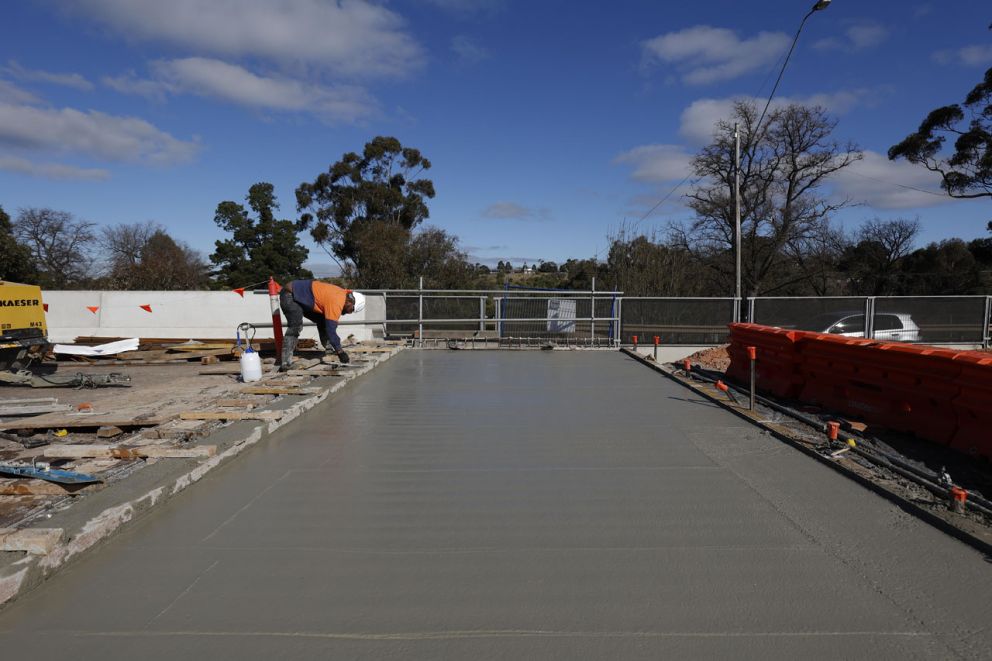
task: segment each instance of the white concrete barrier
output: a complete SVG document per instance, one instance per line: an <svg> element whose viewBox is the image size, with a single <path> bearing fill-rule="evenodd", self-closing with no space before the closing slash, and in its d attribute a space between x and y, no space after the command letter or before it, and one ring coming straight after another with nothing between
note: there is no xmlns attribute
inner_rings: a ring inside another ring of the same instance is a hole
<svg viewBox="0 0 992 661"><path fill-rule="evenodd" d="M50 341L71 344L78 336L200 338L235 340L236 327L243 322L272 325L268 292L245 291L243 298L233 291L43 291L43 301L48 307L46 315ZM342 317L341 322L383 319L385 315L385 302L382 296L367 296L367 305L363 312ZM357 325L346 324L338 328L342 339L353 334L358 341L381 337L381 324ZM301 337L317 338L317 328L307 321ZM271 327L260 327L256 337L269 339L273 334ZM150 306L151 311L143 310L142 305Z"/></svg>

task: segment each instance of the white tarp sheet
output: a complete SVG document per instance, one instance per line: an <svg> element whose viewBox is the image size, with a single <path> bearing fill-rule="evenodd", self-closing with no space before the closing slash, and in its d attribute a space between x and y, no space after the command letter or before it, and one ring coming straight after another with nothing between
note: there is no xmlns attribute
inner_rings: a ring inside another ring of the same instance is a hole
<svg viewBox="0 0 992 661"><path fill-rule="evenodd" d="M550 298L548 302L547 318L548 318L547 330L551 333L575 333L576 327L576 301L572 299Z"/></svg>
<svg viewBox="0 0 992 661"><path fill-rule="evenodd" d="M139 338L131 338L94 346L55 344L53 351L55 354L89 356L102 356L113 355L124 352L137 350L139 346Z"/></svg>

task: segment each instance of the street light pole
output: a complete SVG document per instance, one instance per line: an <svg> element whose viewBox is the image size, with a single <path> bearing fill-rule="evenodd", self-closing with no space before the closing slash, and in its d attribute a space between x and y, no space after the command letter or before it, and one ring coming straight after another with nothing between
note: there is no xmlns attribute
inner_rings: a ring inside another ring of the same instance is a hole
<svg viewBox="0 0 992 661"><path fill-rule="evenodd" d="M738 124L735 122L734 131L735 150L734 171L735 228L736 259L735 320L740 320L741 316L742 299L741 232L739 174L740 166L740 138ZM761 125L781 81L792 54L807 20L816 12L824 10L831 4L831 0L818 0L804 17L797 30L787 55L759 119L750 134L749 144L759 144L763 135L760 132Z"/></svg>

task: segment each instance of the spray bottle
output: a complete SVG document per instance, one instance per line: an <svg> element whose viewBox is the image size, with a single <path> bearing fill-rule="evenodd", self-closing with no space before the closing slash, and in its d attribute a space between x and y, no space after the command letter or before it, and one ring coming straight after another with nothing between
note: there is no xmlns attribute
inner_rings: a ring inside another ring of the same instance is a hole
<svg viewBox="0 0 992 661"><path fill-rule="evenodd" d="M246 346L243 351L240 359L241 377L242 381L246 383L260 380L262 376L262 370L260 356L251 346L256 330L250 323L241 323L236 331L237 345L240 349L241 343L241 332L244 332L245 336ZM252 336L249 339L249 330Z"/></svg>

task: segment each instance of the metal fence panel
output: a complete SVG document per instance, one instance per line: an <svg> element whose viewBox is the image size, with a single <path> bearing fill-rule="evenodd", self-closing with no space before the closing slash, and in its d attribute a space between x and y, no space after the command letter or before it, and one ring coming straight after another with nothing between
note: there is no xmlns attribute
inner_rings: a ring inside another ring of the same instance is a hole
<svg viewBox="0 0 992 661"><path fill-rule="evenodd" d="M659 336L663 344L719 344L728 341L729 325L733 320L735 299L639 298L622 298L621 340L625 343L632 343L634 334L638 336L640 344L650 344L654 335Z"/></svg>
<svg viewBox="0 0 992 661"><path fill-rule="evenodd" d="M983 343L985 335L986 296L968 297L876 297L874 307L874 335L875 339L931 343Z"/></svg>
<svg viewBox="0 0 992 661"><path fill-rule="evenodd" d="M867 297L774 298L756 297L753 306L753 323L789 329L823 332L833 332L847 335L864 337L865 316Z"/></svg>

